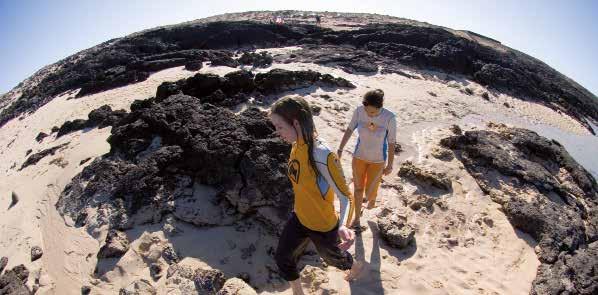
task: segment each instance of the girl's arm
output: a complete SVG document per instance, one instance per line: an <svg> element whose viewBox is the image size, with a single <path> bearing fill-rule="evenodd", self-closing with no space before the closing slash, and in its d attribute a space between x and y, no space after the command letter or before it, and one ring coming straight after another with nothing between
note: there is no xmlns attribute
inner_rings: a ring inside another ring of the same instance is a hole
<svg viewBox="0 0 598 295"><path fill-rule="evenodd" d="M356 129L357 125L358 110L356 109L353 113L352 117L345 131L337 152L339 159L342 155L342 152L345 146L352 134L355 129Z"/></svg>
<svg viewBox="0 0 598 295"><path fill-rule="evenodd" d="M350 224L354 214L354 202L353 197L346 183L339 160L333 152L329 152L325 159L321 159L324 161L317 161L318 170L332 188L339 199L340 205L340 210L339 223L341 226Z"/></svg>

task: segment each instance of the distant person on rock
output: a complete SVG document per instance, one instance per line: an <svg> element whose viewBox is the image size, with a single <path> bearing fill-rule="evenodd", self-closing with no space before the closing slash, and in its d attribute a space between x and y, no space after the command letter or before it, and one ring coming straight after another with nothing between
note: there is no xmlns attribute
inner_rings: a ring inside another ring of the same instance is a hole
<svg viewBox="0 0 598 295"><path fill-rule="evenodd" d="M303 98L287 97L275 102L271 108L270 118L278 134L283 140L292 144L287 172L294 191L294 210L280 237L275 257L281 276L290 283L294 294L303 294L297 262L311 240L319 254L325 262L342 270L348 270L346 280L353 280L361 268L361 263L354 263L353 258L347 250L354 242L354 232L345 226L351 222L354 210L353 198L347 185L337 156L316 138L317 135L310 107ZM340 203L340 214L336 213L334 202L335 193Z"/></svg>
<svg viewBox="0 0 598 295"><path fill-rule="evenodd" d="M383 108L384 92L379 89L368 91L363 97L362 106L358 107L354 112L342 139L337 154L341 159L344 147L354 131L357 130L358 140L354 150L352 163L355 204L355 218L351 227L360 228L360 219L362 211L362 203L368 202L367 208L372 210L375 206L378 188L383 175L391 174L393 167L395 142L396 138L396 115L387 109Z"/></svg>
<svg viewBox="0 0 598 295"><path fill-rule="evenodd" d="M315 17L316 21L316 26L321 26L321 17L320 15L316 15Z"/></svg>

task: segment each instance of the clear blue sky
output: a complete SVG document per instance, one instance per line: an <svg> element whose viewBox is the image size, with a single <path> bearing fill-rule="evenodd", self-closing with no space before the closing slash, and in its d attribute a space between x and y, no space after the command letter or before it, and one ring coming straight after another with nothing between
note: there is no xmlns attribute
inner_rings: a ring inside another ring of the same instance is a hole
<svg viewBox="0 0 598 295"><path fill-rule="evenodd" d="M8 91L43 66L53 63L80 50L91 47L106 40L161 25L172 24L228 12L240 12L252 10L277 10L286 9L378 13L402 17L457 29L467 29L497 39L506 45L536 57L578 82L593 93L598 95L598 75L595 68L598 64L598 1L585 0L559 1L510 1L352 1L271 1L267 0L257 1L173 1L132 0L76 1L54 0L50 1L12 0L0 0L0 94Z"/></svg>

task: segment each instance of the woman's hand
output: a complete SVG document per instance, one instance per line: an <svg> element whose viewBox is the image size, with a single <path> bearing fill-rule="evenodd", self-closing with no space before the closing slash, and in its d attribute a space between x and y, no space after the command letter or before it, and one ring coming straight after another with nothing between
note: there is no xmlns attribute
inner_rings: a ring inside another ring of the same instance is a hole
<svg viewBox="0 0 598 295"><path fill-rule="evenodd" d="M390 174L391 173L393 169L392 164L390 164L386 166L383 170L383 175L385 175L385 176Z"/></svg>
<svg viewBox="0 0 598 295"><path fill-rule="evenodd" d="M338 232L340 237L342 241L339 245L339 248L344 251L348 250L350 248L354 241L355 236L354 232L345 226L344 225L339 227Z"/></svg>

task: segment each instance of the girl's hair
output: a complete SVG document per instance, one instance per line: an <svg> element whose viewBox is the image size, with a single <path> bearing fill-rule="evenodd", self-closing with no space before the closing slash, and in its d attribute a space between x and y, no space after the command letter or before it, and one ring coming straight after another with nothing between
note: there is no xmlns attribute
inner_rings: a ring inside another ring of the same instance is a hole
<svg viewBox="0 0 598 295"><path fill-rule="evenodd" d="M363 103L364 107L369 105L377 108L381 108L383 107L384 93L381 89L377 89L369 91L363 95Z"/></svg>
<svg viewBox="0 0 598 295"><path fill-rule="evenodd" d="M271 108L271 112L283 118L286 122L292 126L295 119L299 122L302 137L308 146L308 155L309 163L316 176L320 176L319 175L314 157L314 139L316 132L310 105L302 97L284 97L273 104Z"/></svg>

